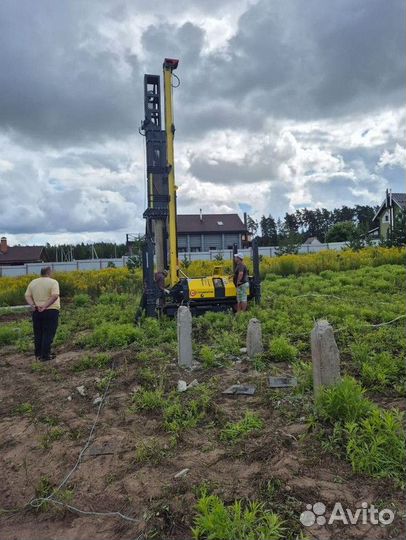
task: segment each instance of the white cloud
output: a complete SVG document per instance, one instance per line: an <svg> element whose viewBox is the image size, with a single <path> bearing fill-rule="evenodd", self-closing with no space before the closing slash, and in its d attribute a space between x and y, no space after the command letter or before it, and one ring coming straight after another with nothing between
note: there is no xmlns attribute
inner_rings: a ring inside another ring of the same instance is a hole
<svg viewBox="0 0 406 540"><path fill-rule="evenodd" d="M382 153L377 164L377 170L382 169L386 167L393 167L398 166L404 168L406 167L406 148L401 146L397 143L393 152L389 151L390 150L385 149Z"/></svg>

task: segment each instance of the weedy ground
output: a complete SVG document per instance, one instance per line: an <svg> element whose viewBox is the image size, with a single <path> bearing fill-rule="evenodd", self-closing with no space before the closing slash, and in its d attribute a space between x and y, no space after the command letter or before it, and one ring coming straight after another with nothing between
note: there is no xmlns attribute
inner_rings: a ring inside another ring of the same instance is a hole
<svg viewBox="0 0 406 540"><path fill-rule="evenodd" d="M342 271L323 270L316 273L282 276L268 273L263 283L262 304L239 316L209 313L193 320L194 356L200 364L192 373L179 370L176 360L176 322L170 319L144 319L139 327L133 324L137 300L133 293L118 292L113 280L91 295L81 289L64 299L60 325L55 342L57 358L49 364L33 362L31 324L27 314L0 313L1 380L0 395L0 522L2 539L57 538L143 539L232 538L317 538L322 539L401 538L405 531L401 518L405 452L401 410L405 410L405 358L404 313L405 272L402 266L393 264ZM327 318L334 328L342 363L343 383L321 395L315 404L313 399L310 354L310 332L316 319ZM337 501L354 510L363 500L398 513L394 523L386 528L368 525L302 527L298 518L307 504L319 501L330 507ZM84 454L81 464L55 496L57 503L47 500L37 509L28 504L35 498L47 498L72 468L89 435L98 407L93 400L106 396L91 444ZM240 350L244 345L249 318L256 317L262 322L265 353L249 361ZM267 375L296 375L299 383L296 388L269 389ZM256 384L254 396L226 396L221 391L236 383ZM68 506L87 512L118 512L138 520L134 523L117 516L88 515L69 510ZM178 379L200 383L183 393L176 392ZM174 475L186 467L190 471L177 479Z"/></svg>

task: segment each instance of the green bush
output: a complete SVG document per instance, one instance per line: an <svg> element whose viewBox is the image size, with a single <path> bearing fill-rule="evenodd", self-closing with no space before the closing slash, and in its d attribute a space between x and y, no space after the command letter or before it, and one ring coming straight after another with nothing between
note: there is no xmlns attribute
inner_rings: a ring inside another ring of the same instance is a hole
<svg viewBox="0 0 406 540"><path fill-rule="evenodd" d="M102 369L106 367L110 364L111 360L111 355L104 353L92 354L94 355L88 354L82 357L73 365L72 370L77 372L86 370L91 369Z"/></svg>
<svg viewBox="0 0 406 540"><path fill-rule="evenodd" d="M14 409L15 414L23 415L32 416L34 412L34 409L32 404L28 402L24 402L20 404Z"/></svg>
<svg viewBox="0 0 406 540"><path fill-rule="evenodd" d="M110 349L124 347L128 346L131 343L137 341L141 342L144 337L143 330L129 323L123 324L118 324L104 323L95 329L93 333L85 340L85 344L95 347L99 347L103 349Z"/></svg>
<svg viewBox="0 0 406 540"><path fill-rule="evenodd" d="M188 396L182 395L182 396L172 393L165 403L163 412L164 424L165 429L175 435L179 435L183 431L195 427L203 421L212 407L213 398L215 390L214 385L207 383L198 386L188 391Z"/></svg>
<svg viewBox="0 0 406 540"><path fill-rule="evenodd" d="M292 367L293 375L297 378L298 382L298 387L297 387L300 392L306 392L312 390L313 386L313 367L311 362L296 361L292 363Z"/></svg>
<svg viewBox="0 0 406 540"><path fill-rule="evenodd" d="M133 407L131 408L135 411L154 411L162 409L165 401L161 390L149 390L141 389L133 394L132 399Z"/></svg>
<svg viewBox="0 0 406 540"><path fill-rule="evenodd" d="M294 361L298 354L298 351L296 347L290 344L288 340L285 337L282 336L272 339L269 346L269 351L271 356L274 361L281 362L290 362Z"/></svg>
<svg viewBox="0 0 406 540"><path fill-rule="evenodd" d="M203 345L200 350L200 358L204 367L207 369L215 366L217 362L216 361L216 356L215 351L208 346L207 345Z"/></svg>
<svg viewBox="0 0 406 540"><path fill-rule="evenodd" d="M350 461L355 472L365 473L373 477L382 478L393 478L402 483L404 479L406 458L405 438L402 423L404 414L397 411L386 411L375 408L368 417L358 422L351 422L347 424L348 439L346 447L347 456Z"/></svg>
<svg viewBox="0 0 406 540"><path fill-rule="evenodd" d="M257 415L251 411L246 411L243 419L238 422L233 423L231 422L227 423L223 430L222 430L220 434L220 438L222 441L234 443L243 438L245 438L251 433L259 430L263 428L263 422L261 418Z"/></svg>
<svg viewBox="0 0 406 540"><path fill-rule="evenodd" d="M14 328L10 326L4 326L0 327L0 344L5 345L10 345L14 343L18 340L19 336L19 333L16 328Z"/></svg>
<svg viewBox="0 0 406 540"><path fill-rule="evenodd" d="M359 420L364 418L372 412L374 404L364 396L365 390L359 385L355 379L349 376L345 376L339 383L333 386L324 388L321 390L316 399L316 412L319 418L333 424L336 422L344 423Z"/></svg>
<svg viewBox="0 0 406 540"><path fill-rule="evenodd" d="M91 303L91 299L89 295L85 293L81 293L73 296L73 302L76 307L80 307L89 305Z"/></svg>
<svg viewBox="0 0 406 540"><path fill-rule="evenodd" d="M197 514L194 520L194 527L192 531L193 538L199 540L277 540L286 536L282 521L277 514L267 511L262 503L251 501L244 506L242 500L236 500L231 506L225 506L224 502L216 495L209 495L204 491L196 505Z"/></svg>
<svg viewBox="0 0 406 540"><path fill-rule="evenodd" d="M361 366L361 378L363 383L368 386L377 387L383 387L392 385L398 383L405 376L404 359L399 357L395 358L390 354L386 352L376 354L372 354Z"/></svg>

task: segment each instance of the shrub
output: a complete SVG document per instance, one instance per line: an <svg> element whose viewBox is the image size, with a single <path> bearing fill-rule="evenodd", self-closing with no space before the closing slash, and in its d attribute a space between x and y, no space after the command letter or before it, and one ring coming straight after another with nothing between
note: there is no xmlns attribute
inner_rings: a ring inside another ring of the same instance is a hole
<svg viewBox="0 0 406 540"><path fill-rule="evenodd" d="M117 378L117 373L114 369L110 369L105 372L105 376L101 378L101 380L97 382L96 386L97 390L101 393L105 393L106 389L110 384L113 380Z"/></svg>
<svg viewBox="0 0 406 540"><path fill-rule="evenodd" d="M164 406L163 414L164 420L164 426L166 430L178 436L184 430L195 427L204 420L212 405L212 401L215 390L214 385L208 384L202 384L190 390L190 395L181 397L172 393Z"/></svg>
<svg viewBox="0 0 406 540"><path fill-rule="evenodd" d="M4 326L0 327L0 344L5 345L10 345L14 343L18 340L19 336L17 329L10 326Z"/></svg>
<svg viewBox="0 0 406 540"><path fill-rule="evenodd" d="M82 371L89 369L102 369L108 366L111 361L110 355L105 353L98 353L93 355L89 354L84 356L77 362L73 365L72 370L77 372Z"/></svg>
<svg viewBox="0 0 406 540"><path fill-rule="evenodd" d="M89 305L91 301L91 299L89 295L85 293L78 293L80 294L75 294L73 298L73 302L76 307L80 307Z"/></svg>
<svg viewBox="0 0 406 540"><path fill-rule="evenodd" d="M259 430L263 428L263 422L261 418L257 415L251 411L246 411L243 419L238 422L234 423L229 422L221 432L220 439L223 441L234 443L243 438L247 437L251 432Z"/></svg>
<svg viewBox="0 0 406 540"><path fill-rule="evenodd" d="M244 506L241 500L236 500L231 506L225 506L224 502L216 495L209 495L204 491L196 505L197 514L194 520L194 527L192 531L193 538L199 540L205 539L220 540L234 540L238 539L245 540L251 539L260 540L277 540L286 536L282 521L277 514L272 513L266 510L263 504L256 501L250 501Z"/></svg>
<svg viewBox="0 0 406 540"><path fill-rule="evenodd" d="M207 368L211 368L215 366L216 364L216 356L215 351L208 346L204 345L203 345L200 350L200 358L204 367Z"/></svg>
<svg viewBox="0 0 406 540"><path fill-rule="evenodd" d="M135 341L142 341L144 336L143 332L140 328L136 327L129 323L123 324L117 324L105 323L95 329L92 335L86 338L85 343L91 346L108 349L124 347Z"/></svg>
<svg viewBox="0 0 406 540"><path fill-rule="evenodd" d="M270 344L269 349L270 354L274 361L279 361L292 362L298 356L298 351L296 347L290 344L288 340L285 337L281 336L271 340Z"/></svg>
<svg viewBox="0 0 406 540"><path fill-rule="evenodd" d="M404 481L406 457L405 437L402 426L403 414L398 411L387 411L376 408L369 417L357 422L351 422L347 424L348 440L346 447L347 455L355 472L361 472L377 478L394 478L400 482Z"/></svg>
<svg viewBox="0 0 406 540"><path fill-rule="evenodd" d="M372 412L374 404L364 396L365 390L359 385L355 379L349 376L345 376L339 383L331 387L323 388L316 399L316 412L319 418L333 424L337 422L345 423L362 419Z"/></svg>
<svg viewBox="0 0 406 540"><path fill-rule="evenodd" d="M160 410L163 406L165 401L161 390L147 390L141 389L133 394L132 399L133 407L131 408L135 411L153 411Z"/></svg>
<svg viewBox="0 0 406 540"><path fill-rule="evenodd" d="M34 409L32 404L28 402L24 402L19 405L14 410L16 414L23 415L32 416L34 412Z"/></svg>
<svg viewBox="0 0 406 540"><path fill-rule="evenodd" d="M378 354L373 354L365 361L361 364L361 378L364 384L368 386L379 387L383 386L383 387L395 384L404 376L404 360L401 358L395 358L387 352L383 352Z"/></svg>
<svg viewBox="0 0 406 540"><path fill-rule="evenodd" d="M147 442L142 441L136 448L135 453L135 461L138 463L149 463L154 465L158 465L166 456L166 449L162 447L158 440L152 437L151 441Z"/></svg>
<svg viewBox="0 0 406 540"><path fill-rule="evenodd" d="M295 361L292 365L293 374L297 378L298 382L298 391L304 392L312 390L313 386L313 367L311 362Z"/></svg>

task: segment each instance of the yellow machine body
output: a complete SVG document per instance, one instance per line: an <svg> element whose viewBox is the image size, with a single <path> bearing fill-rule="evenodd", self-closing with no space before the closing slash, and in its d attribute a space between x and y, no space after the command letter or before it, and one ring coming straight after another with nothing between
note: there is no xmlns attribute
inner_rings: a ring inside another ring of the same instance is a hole
<svg viewBox="0 0 406 540"><path fill-rule="evenodd" d="M223 275L224 276L214 276L198 278L187 278L189 296L189 300L206 300L219 298L236 299L236 289L231 277Z"/></svg>

